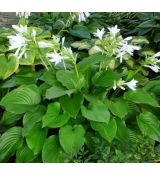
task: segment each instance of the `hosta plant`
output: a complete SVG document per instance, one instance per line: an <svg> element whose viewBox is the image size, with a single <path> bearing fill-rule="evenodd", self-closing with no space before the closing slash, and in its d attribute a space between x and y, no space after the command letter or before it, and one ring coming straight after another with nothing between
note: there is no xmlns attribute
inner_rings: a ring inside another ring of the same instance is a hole
<svg viewBox="0 0 160 175"><path fill-rule="evenodd" d="M159 100L160 94L159 88L160 84L158 73L160 69L159 64L159 60L160 52L147 50L145 46L150 42L145 37L129 36L124 38L121 34L121 32L117 25L106 28L99 28L92 32L86 25L94 13L71 13L69 19L72 19L72 25L67 27L67 32L53 35L48 31L41 28L28 25L29 13L19 13L20 19L18 25L13 25L11 29L1 29L0 40L1 44L0 67L0 105L1 109L0 132L0 162L42 162L46 163L67 162L77 162L82 152L90 153L94 156L84 156L83 162L91 161L100 162L124 162L125 158L121 158L124 144L128 150L130 144L141 144L141 138L147 138L153 147L159 144L160 140ZM96 158L98 146L96 140L102 144L102 147L111 148L113 149L107 153L108 158L102 158L102 156ZM134 156L126 156L129 162L137 162ZM134 146L132 150L137 150Z"/></svg>

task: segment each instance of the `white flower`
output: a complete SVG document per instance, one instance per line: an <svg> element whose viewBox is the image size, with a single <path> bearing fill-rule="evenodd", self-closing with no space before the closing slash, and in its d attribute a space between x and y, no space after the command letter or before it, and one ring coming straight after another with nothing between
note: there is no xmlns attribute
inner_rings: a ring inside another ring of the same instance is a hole
<svg viewBox="0 0 160 175"><path fill-rule="evenodd" d="M138 81L133 79L131 81L127 82L125 82L125 81L121 79L117 81L114 81L114 84L113 89L116 90L117 88L118 87L123 90L125 90L125 87L123 86L128 86L130 89L134 91L135 90L136 90L137 85Z"/></svg>
<svg viewBox="0 0 160 175"><path fill-rule="evenodd" d="M79 22L84 21L88 20L87 19L90 15L90 13L88 12L79 12L78 15L78 20Z"/></svg>
<svg viewBox="0 0 160 175"><path fill-rule="evenodd" d="M136 50L140 50L140 47L138 46L129 45L128 43L122 43L121 46L120 50L123 52L125 52L129 54L129 55L133 55L133 52Z"/></svg>
<svg viewBox="0 0 160 175"><path fill-rule="evenodd" d="M53 53L49 53L48 52L47 57L52 58L48 61L52 62L56 63L54 64L56 65L62 61L62 57L59 53L55 52Z"/></svg>
<svg viewBox="0 0 160 175"><path fill-rule="evenodd" d="M132 36L130 36L126 38L125 37L124 41L130 41L132 38Z"/></svg>
<svg viewBox="0 0 160 175"><path fill-rule="evenodd" d="M94 36L99 38L101 41L105 32L103 27L100 31L100 29L96 29L98 30L94 33Z"/></svg>
<svg viewBox="0 0 160 175"><path fill-rule="evenodd" d="M39 49L40 48L49 48L53 46L53 44L44 42L45 41L42 41L38 42Z"/></svg>
<svg viewBox="0 0 160 175"><path fill-rule="evenodd" d="M131 37L129 37L125 39L120 42L119 47L119 48L114 49L115 54L117 54L116 57L117 58L121 59L120 60L120 63L122 63L124 55L128 53L128 54L132 56L135 50L139 50L142 48L140 46L136 46L128 44L128 41L131 40Z"/></svg>
<svg viewBox="0 0 160 175"><path fill-rule="evenodd" d="M27 43L28 45L28 40L20 34L18 34L14 35L8 36L10 45L9 48L9 50L17 49L14 55L15 55L16 58L20 59L23 55L24 54L25 54Z"/></svg>
<svg viewBox="0 0 160 175"><path fill-rule="evenodd" d="M31 12L16 12L16 16L20 17L21 18L28 18L31 14Z"/></svg>
<svg viewBox="0 0 160 175"><path fill-rule="evenodd" d="M73 60L74 57L73 52L69 46L69 48L63 47L64 51L63 49L62 54L64 59L68 59L72 58Z"/></svg>
<svg viewBox="0 0 160 175"><path fill-rule="evenodd" d="M16 25L12 25L13 30L14 29L19 33L24 34L22 33L27 33L27 26L25 25L26 26L20 25L21 26Z"/></svg>
<svg viewBox="0 0 160 175"><path fill-rule="evenodd" d="M157 52L157 53L152 56L154 57L160 57L160 52Z"/></svg>
<svg viewBox="0 0 160 175"><path fill-rule="evenodd" d="M9 50L11 50L23 47L27 45L27 39L21 35L19 34L14 35L8 36L10 45L9 48Z"/></svg>
<svg viewBox="0 0 160 175"><path fill-rule="evenodd" d="M61 42L60 41L60 38L57 36L53 35L52 37L54 42L57 43Z"/></svg>
<svg viewBox="0 0 160 175"><path fill-rule="evenodd" d="M109 30L111 35L114 37L119 33L120 29L117 28L117 25L113 26L115 27L108 27L108 31Z"/></svg>
<svg viewBox="0 0 160 175"><path fill-rule="evenodd" d="M120 59L120 63L122 63L124 55L125 55L125 52L119 50L118 49L116 58L119 58Z"/></svg>
<svg viewBox="0 0 160 175"><path fill-rule="evenodd" d="M145 67L147 67L154 71L154 72L158 73L160 71L160 67L156 65L145 65Z"/></svg>
<svg viewBox="0 0 160 175"><path fill-rule="evenodd" d="M131 90L135 91L137 86L138 81L133 79L129 82L125 83L125 85L127 85Z"/></svg>

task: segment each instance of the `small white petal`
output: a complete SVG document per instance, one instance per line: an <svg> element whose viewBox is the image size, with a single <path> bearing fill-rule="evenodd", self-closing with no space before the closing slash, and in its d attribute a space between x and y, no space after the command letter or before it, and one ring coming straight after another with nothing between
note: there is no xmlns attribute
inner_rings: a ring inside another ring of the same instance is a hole
<svg viewBox="0 0 160 175"><path fill-rule="evenodd" d="M160 52L157 52L157 53L152 56L154 57L159 57L160 56Z"/></svg>
<svg viewBox="0 0 160 175"><path fill-rule="evenodd" d="M20 17L20 18L24 17L22 18L27 18L32 14L29 12L16 12L16 16Z"/></svg>
<svg viewBox="0 0 160 175"><path fill-rule="evenodd" d="M120 29L117 28L117 25L113 26L115 27L108 27L108 31L109 30L111 35L114 37L120 32Z"/></svg>
<svg viewBox="0 0 160 175"><path fill-rule="evenodd" d="M158 73L160 71L160 67L156 65L151 66L153 65L145 65L145 67L147 67L154 71L154 72Z"/></svg>
<svg viewBox="0 0 160 175"><path fill-rule="evenodd" d="M38 42L39 49L40 48L49 48L53 46L53 44L44 42L45 41L42 41Z"/></svg>
<svg viewBox="0 0 160 175"><path fill-rule="evenodd" d="M94 32L94 36L99 38L101 41L105 32L104 28L100 29L102 30L98 29L97 30L95 34Z"/></svg>
<svg viewBox="0 0 160 175"><path fill-rule="evenodd" d="M53 53L49 53L48 52L47 57L52 58L48 61L52 62L56 63L54 64L56 65L62 61L62 57L59 53L55 52Z"/></svg>
<svg viewBox="0 0 160 175"><path fill-rule="evenodd" d="M88 20L87 19L90 15L90 13L88 12L79 12L78 15L78 20L79 22L84 21Z"/></svg>
<svg viewBox="0 0 160 175"><path fill-rule="evenodd" d="M129 82L125 83L130 89L134 91L135 90L136 90L137 85L138 81L133 79Z"/></svg>

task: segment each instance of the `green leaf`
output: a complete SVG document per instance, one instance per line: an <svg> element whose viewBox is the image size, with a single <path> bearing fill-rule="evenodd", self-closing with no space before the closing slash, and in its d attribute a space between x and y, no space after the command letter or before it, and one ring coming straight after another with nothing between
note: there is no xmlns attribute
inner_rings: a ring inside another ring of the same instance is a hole
<svg viewBox="0 0 160 175"><path fill-rule="evenodd" d="M35 85L23 85L19 87L6 94L7 95L3 97L0 103L0 104L6 108L6 110L12 113L19 114L23 113L34 107L35 105L40 103L41 99L40 93L38 87Z"/></svg>
<svg viewBox="0 0 160 175"><path fill-rule="evenodd" d="M77 64L78 69L82 72L89 68L90 67L103 61L106 61L107 59L108 58L104 55L95 54L95 55L90 56L85 58Z"/></svg>
<svg viewBox="0 0 160 175"><path fill-rule="evenodd" d="M85 131L82 125L74 125L73 127L69 125L68 125L61 127L59 131L59 135L60 143L65 152L72 155L76 155L84 144L85 139L84 137Z"/></svg>
<svg viewBox="0 0 160 175"><path fill-rule="evenodd" d="M136 15L140 20L144 20L151 19L154 17L154 13L150 12L139 12L141 13L136 13Z"/></svg>
<svg viewBox="0 0 160 175"><path fill-rule="evenodd" d="M47 138L44 144L42 151L42 157L43 163L63 163L64 161L63 154L64 154L62 149L59 143L59 141L58 136L49 136L51 137Z"/></svg>
<svg viewBox="0 0 160 175"><path fill-rule="evenodd" d="M26 133L30 131L34 126L35 124L41 121L45 113L46 109L44 106L40 105L32 111L28 112L26 112L23 118L23 132Z"/></svg>
<svg viewBox="0 0 160 175"><path fill-rule="evenodd" d="M155 44L156 43L160 42L160 33L158 31L156 34L155 32L154 39Z"/></svg>
<svg viewBox="0 0 160 175"><path fill-rule="evenodd" d="M72 71L64 70L60 70L56 72L56 76L58 81L62 83L61 84L65 87L70 90L73 89L77 89L77 90L81 89L84 85L84 78L82 74L79 75L79 79L77 76L76 72Z"/></svg>
<svg viewBox="0 0 160 175"><path fill-rule="evenodd" d="M35 50L31 49L33 50L29 49L31 50L27 50L26 52L26 56L28 57L24 58L26 57L22 57L20 60L19 58L19 64L22 65L33 65L34 63L34 59L35 61L36 54Z"/></svg>
<svg viewBox="0 0 160 175"><path fill-rule="evenodd" d="M117 128L116 122L114 118L111 118L109 122L110 123L103 123L95 122L91 122L91 127L95 130L105 139L109 142L113 142L111 141L115 138L116 134Z"/></svg>
<svg viewBox="0 0 160 175"><path fill-rule="evenodd" d="M84 107L86 106L81 106L82 115L89 120L93 121L100 122L108 123L110 119L110 113L109 113L107 105L105 104L101 101L97 100L98 101L93 101L89 103L88 108Z"/></svg>
<svg viewBox="0 0 160 175"><path fill-rule="evenodd" d="M47 84L52 86L53 85L56 83L57 83L56 76L54 72L52 71L45 71L44 73L40 78L40 80L45 81L46 84L47 82Z"/></svg>
<svg viewBox="0 0 160 175"><path fill-rule="evenodd" d="M28 163L32 161L33 159L34 161L35 156L33 152L29 149L27 145L24 144L21 148L16 151L16 163Z"/></svg>
<svg viewBox="0 0 160 175"><path fill-rule="evenodd" d="M120 77L118 73L117 75L117 73L110 70L106 71L97 72L92 79L93 83L95 86L108 87L112 87L114 83L114 80L119 80Z"/></svg>
<svg viewBox="0 0 160 175"><path fill-rule="evenodd" d="M142 133L147 136L154 140L155 140L160 142L160 121L157 119L158 118L151 113L149 112L144 112L142 113L138 116L137 115L137 119L138 125Z"/></svg>
<svg viewBox="0 0 160 175"><path fill-rule="evenodd" d="M158 102L154 99L152 95L151 95L146 91L142 89L138 89L134 91L129 91L124 94L124 98L130 101L140 104L145 104L150 105L154 107L159 107L159 106Z"/></svg>
<svg viewBox="0 0 160 175"><path fill-rule="evenodd" d="M73 94L70 98L69 96L65 96L60 98L60 103L64 111L66 111L69 115L70 113L71 117L76 118L77 114L78 115L80 108L81 105L83 101L83 96L79 93L75 93L77 94Z"/></svg>
<svg viewBox="0 0 160 175"><path fill-rule="evenodd" d="M148 84L144 84L146 85L142 88L148 92L151 92L156 94L156 97L160 95L160 87L159 89L160 85L160 81L158 78L157 80L153 80L146 83Z"/></svg>
<svg viewBox="0 0 160 175"><path fill-rule="evenodd" d="M22 135L22 128L20 127L13 127L9 129L5 132L3 134L0 138L0 162L4 162L8 160L11 156L13 156L16 150L21 146L23 142Z"/></svg>
<svg viewBox="0 0 160 175"><path fill-rule="evenodd" d="M128 142L130 138L129 137L129 131L127 127L126 126L125 122L124 121L119 119L120 118L116 118L117 128L117 135L116 135L118 139L122 142Z"/></svg>
<svg viewBox="0 0 160 175"><path fill-rule="evenodd" d="M75 89L68 90L64 88L61 86L54 86L56 85L53 86L50 88L46 90L45 98L46 97L48 99L52 99L57 98L63 96L67 94L69 95L73 93L74 91L75 93Z"/></svg>
<svg viewBox="0 0 160 175"><path fill-rule="evenodd" d="M40 153L42 149L45 139L46 139L47 131L46 129L42 129L41 127L41 123L36 123L38 124L35 124L33 128L28 132L26 132L24 133L28 147L33 151L34 155L36 155Z"/></svg>
<svg viewBox="0 0 160 175"><path fill-rule="evenodd" d="M0 79L4 79L3 80L7 78L15 72L18 68L19 64L18 59L17 59L12 55L11 55L7 58L3 55L1 53L0 58L0 67L1 65L0 72Z"/></svg>
<svg viewBox="0 0 160 175"><path fill-rule="evenodd" d="M44 116L42 122L43 120L43 127L56 128L58 128L62 126L68 122L69 118L70 118L68 114L64 113L60 114L60 103L56 102L49 104L47 110L46 114Z"/></svg>
<svg viewBox="0 0 160 175"><path fill-rule="evenodd" d="M74 25L73 29L70 30L70 34L73 36L80 38L83 38L90 39L91 37L90 33L87 27L86 26L78 25Z"/></svg>
<svg viewBox="0 0 160 175"><path fill-rule="evenodd" d="M9 125L14 124L20 119L24 116L20 115L18 115L8 112L8 111L4 111L1 121L2 125Z"/></svg>
<svg viewBox="0 0 160 175"><path fill-rule="evenodd" d="M116 116L117 116L122 119L126 116L129 110L128 107L129 109L128 104L129 103L125 100L121 98L118 98L113 101L109 101L108 103L108 106L111 112Z"/></svg>
<svg viewBox="0 0 160 175"><path fill-rule="evenodd" d="M88 41L84 40L83 40L81 41L76 41L71 44L72 47L74 48L78 48L78 50L83 50L84 49L88 50L91 46L91 43L87 40Z"/></svg>

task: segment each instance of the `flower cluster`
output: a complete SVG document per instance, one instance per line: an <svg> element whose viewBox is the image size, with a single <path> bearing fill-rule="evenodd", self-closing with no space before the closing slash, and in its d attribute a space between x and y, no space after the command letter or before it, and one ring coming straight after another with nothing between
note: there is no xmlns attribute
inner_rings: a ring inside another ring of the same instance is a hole
<svg viewBox="0 0 160 175"><path fill-rule="evenodd" d="M128 86L131 90L135 91L136 89L136 88L138 81L134 79L130 80L132 81L126 82L124 80L120 79L118 81L114 81L114 84L113 89L116 90L117 88L118 87L123 90L125 90L125 87L123 86Z"/></svg>
<svg viewBox="0 0 160 175"><path fill-rule="evenodd" d="M120 29L118 29L117 25L113 27L108 27L109 32L108 33L107 35L103 35L105 34L105 30L103 27L100 31L100 29L97 29L96 33L94 33L94 35L96 38L97 36L100 41L101 39L101 44L98 45L100 46L95 45L94 48L95 49L99 52L106 53L107 56L108 51L111 50L111 56L115 55L120 61L121 64L124 58L125 60L125 56L128 54L132 56L135 50L140 50L141 47L140 46L136 46L129 44L129 42L132 38L133 37L128 37L124 39L119 35Z"/></svg>
<svg viewBox="0 0 160 175"><path fill-rule="evenodd" d="M151 69L152 70L157 73L158 72L160 71L160 67L158 65L160 62L160 60L156 58L159 57L160 57L160 52L157 53L152 56L153 57L146 58L144 66Z"/></svg>
<svg viewBox="0 0 160 175"><path fill-rule="evenodd" d="M20 17L21 18L27 18L32 14L29 12L16 12L16 16Z"/></svg>
<svg viewBox="0 0 160 175"><path fill-rule="evenodd" d="M77 13L78 15L78 21L79 23L83 21L86 21L87 19L90 15L90 13L88 12L81 12Z"/></svg>
<svg viewBox="0 0 160 175"><path fill-rule="evenodd" d="M12 26L13 28L16 32L16 34L14 35L8 36L9 40L9 50L12 50L17 49L14 55L15 55L16 58L20 59L25 53L29 40L24 36L27 32L27 26L21 26L23 25L18 26L14 25Z"/></svg>

